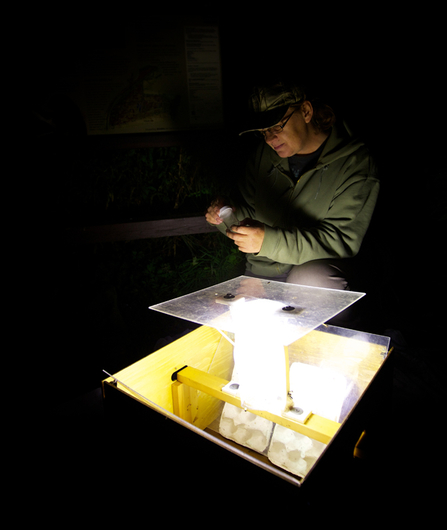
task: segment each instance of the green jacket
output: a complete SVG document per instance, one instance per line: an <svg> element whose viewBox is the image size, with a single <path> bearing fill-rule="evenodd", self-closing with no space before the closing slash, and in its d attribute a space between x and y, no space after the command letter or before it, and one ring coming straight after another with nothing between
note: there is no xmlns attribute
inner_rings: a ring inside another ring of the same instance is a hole
<svg viewBox="0 0 447 530"><path fill-rule="evenodd" d="M247 254L247 268L257 275L275 276L287 272L294 265L299 265L312 260L331 258L353 258L358 252L372 216L379 190L376 167L367 149L362 142L354 138L343 124L334 127L316 164L304 172L296 183L292 180L288 160L280 157L263 141L248 165L245 178L239 185L243 200L236 206L238 219L252 218L265 224L265 237L259 254Z"/></svg>

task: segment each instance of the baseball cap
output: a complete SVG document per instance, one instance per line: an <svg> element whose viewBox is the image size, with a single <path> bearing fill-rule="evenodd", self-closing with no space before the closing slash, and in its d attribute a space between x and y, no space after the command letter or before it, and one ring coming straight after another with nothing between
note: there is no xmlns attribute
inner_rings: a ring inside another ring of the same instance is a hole
<svg viewBox="0 0 447 530"><path fill-rule="evenodd" d="M306 98L303 88L297 85L288 85L281 82L269 87L256 87L253 91L249 99L249 115L246 127L239 135L261 129L265 129L277 124L283 118L289 107L303 102Z"/></svg>

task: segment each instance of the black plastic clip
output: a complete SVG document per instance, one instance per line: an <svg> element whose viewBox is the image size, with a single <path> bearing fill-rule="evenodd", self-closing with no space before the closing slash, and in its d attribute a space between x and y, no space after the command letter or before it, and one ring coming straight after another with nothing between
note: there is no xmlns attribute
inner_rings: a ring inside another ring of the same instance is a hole
<svg viewBox="0 0 447 530"><path fill-rule="evenodd" d="M189 367L186 365L184 366L178 370L172 373L171 377L171 381L177 381L177 374L185 368Z"/></svg>

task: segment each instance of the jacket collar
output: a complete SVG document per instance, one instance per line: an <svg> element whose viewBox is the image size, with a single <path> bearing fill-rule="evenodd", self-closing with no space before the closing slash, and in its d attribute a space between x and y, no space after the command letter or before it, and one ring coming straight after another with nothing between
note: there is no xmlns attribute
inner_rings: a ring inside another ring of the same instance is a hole
<svg viewBox="0 0 447 530"><path fill-rule="evenodd" d="M346 124L343 121L342 123L334 125L324 148L317 162L315 167L319 168L329 164L334 161L340 158L348 155L356 151L364 145L363 142L354 137ZM289 163L287 158L281 158L274 150L270 149L271 160L273 165L284 172L290 172Z"/></svg>

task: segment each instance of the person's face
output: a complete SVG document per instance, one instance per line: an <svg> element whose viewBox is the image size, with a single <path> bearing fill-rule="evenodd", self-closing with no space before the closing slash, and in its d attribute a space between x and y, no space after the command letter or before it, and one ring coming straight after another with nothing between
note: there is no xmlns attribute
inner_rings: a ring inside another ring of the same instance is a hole
<svg viewBox="0 0 447 530"><path fill-rule="evenodd" d="M264 131L264 137L266 142L280 157L284 158L292 156L296 154L309 154L315 151L319 146L314 129L311 123L313 112L312 105L306 101L300 108L296 107L290 107L283 118L279 123L283 128L276 133L270 130Z"/></svg>

